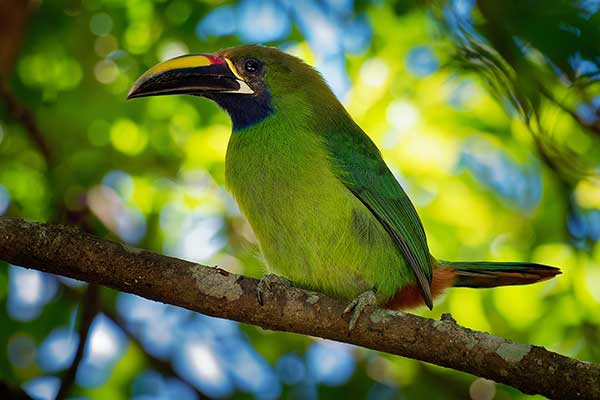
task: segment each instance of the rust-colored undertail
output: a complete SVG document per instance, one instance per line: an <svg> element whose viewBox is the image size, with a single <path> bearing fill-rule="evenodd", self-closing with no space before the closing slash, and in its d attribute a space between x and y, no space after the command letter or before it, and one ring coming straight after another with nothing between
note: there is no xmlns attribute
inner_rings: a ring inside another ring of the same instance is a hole
<svg viewBox="0 0 600 400"><path fill-rule="evenodd" d="M557 268L539 264L516 262L457 262L439 261L437 267L433 271L431 287L431 292L434 299L443 293L446 288L453 287L488 288L499 286L518 285L530 284L548 280L562 272ZM425 304L416 284L410 284L399 289L396 294L384 307L396 310L416 308Z"/></svg>

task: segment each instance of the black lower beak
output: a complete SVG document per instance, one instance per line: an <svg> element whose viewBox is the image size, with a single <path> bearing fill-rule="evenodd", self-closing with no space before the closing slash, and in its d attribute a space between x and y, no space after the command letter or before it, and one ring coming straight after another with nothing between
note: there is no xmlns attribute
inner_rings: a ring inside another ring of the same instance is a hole
<svg viewBox="0 0 600 400"><path fill-rule="evenodd" d="M203 95L213 93L231 92L236 93L252 93L248 85L237 77L231 70L227 62L196 66L190 66L185 60L193 58L203 61L203 55L191 55L176 58L157 65L139 78L130 91L127 97L129 99L141 97L177 94Z"/></svg>

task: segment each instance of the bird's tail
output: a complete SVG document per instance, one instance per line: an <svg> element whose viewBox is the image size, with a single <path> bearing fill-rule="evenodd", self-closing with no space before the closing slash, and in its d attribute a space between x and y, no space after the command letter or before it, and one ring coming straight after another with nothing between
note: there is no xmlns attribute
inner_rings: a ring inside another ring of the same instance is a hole
<svg viewBox="0 0 600 400"><path fill-rule="evenodd" d="M446 288L453 287L488 288L499 286L531 284L549 279L561 273L560 269L540 264L520 262L453 262L437 260L438 266L432 270L431 294L434 298L443 293ZM402 287L383 307L396 310L411 309L425 304L417 284L411 284Z"/></svg>
<svg viewBox="0 0 600 400"><path fill-rule="evenodd" d="M454 287L488 288L497 286L518 285L530 284L547 280L561 273L560 269L540 264L520 262L457 262L439 261L440 267L445 268L449 268L455 272Z"/></svg>

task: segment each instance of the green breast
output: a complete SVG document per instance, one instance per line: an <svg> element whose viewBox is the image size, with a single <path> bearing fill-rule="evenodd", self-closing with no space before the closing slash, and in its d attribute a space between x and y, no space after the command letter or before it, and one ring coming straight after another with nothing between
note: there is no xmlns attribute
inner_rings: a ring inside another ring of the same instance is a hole
<svg viewBox="0 0 600 400"><path fill-rule="evenodd" d="M351 298L366 290L376 287L382 300L389 297L410 278L404 276L403 260L399 256L387 234L366 208L334 175L324 146L319 136L307 130L282 124L277 118L270 117L262 122L232 134L227 151L226 166L227 185L250 223L258 239L269 270L291 279L295 284L324 291L334 295Z"/></svg>

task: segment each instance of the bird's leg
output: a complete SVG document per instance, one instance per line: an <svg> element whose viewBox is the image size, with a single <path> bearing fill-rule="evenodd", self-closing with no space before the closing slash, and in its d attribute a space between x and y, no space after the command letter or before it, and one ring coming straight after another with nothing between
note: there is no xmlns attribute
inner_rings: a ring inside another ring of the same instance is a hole
<svg viewBox="0 0 600 400"><path fill-rule="evenodd" d="M375 292L375 288L362 293L357 297L351 301L345 309L343 315L353 311L351 319L349 325L349 333L355 328L357 322L363 311L365 307L372 305L377 305L377 301Z"/></svg>
<svg viewBox="0 0 600 400"><path fill-rule="evenodd" d="M288 287L292 286L292 282L283 277L275 274L269 273L261 277L257 286L257 298L260 305L263 305L264 295L267 292L271 292L273 285L278 285Z"/></svg>

